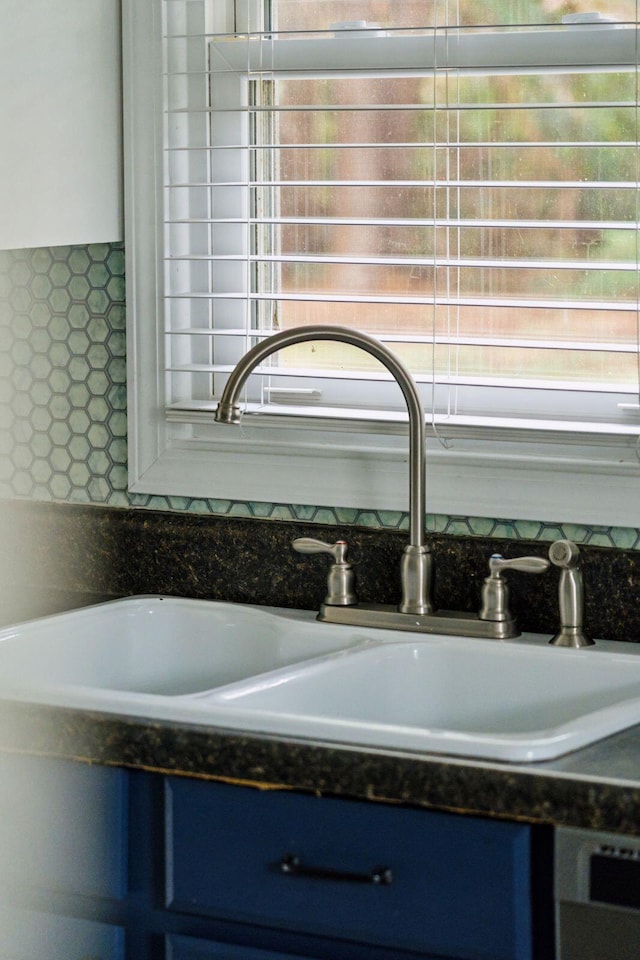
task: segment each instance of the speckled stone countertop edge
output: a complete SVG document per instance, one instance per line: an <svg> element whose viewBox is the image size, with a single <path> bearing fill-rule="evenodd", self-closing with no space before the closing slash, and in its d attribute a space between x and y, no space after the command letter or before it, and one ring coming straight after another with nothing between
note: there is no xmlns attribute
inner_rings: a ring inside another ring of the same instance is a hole
<svg viewBox="0 0 640 960"><path fill-rule="evenodd" d="M406 805L465 814L640 835L640 777L621 775L628 763L640 771L640 726L557 761L532 765L502 764L440 756L401 754L234 732L188 724L154 721L75 709L5 701L0 701L0 751L52 756L86 762L217 781L263 789L293 790L322 795Z"/></svg>

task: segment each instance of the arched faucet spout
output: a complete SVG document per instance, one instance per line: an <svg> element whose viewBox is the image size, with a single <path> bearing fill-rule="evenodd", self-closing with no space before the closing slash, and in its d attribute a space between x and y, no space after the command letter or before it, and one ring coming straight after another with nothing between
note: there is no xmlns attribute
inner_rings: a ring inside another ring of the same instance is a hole
<svg viewBox="0 0 640 960"><path fill-rule="evenodd" d="M403 554L401 567L402 599L399 608L401 613L421 615L432 613L432 562L431 551L425 543L425 423L422 405L413 377L397 356L378 340L362 332L339 326L312 325L279 332L259 343L246 353L234 369L223 392L215 416L218 422L232 424L240 422L242 413L239 403L240 393L251 372L273 353L286 347L313 340L327 340L340 342L360 348L381 362L396 380L404 396L409 418L409 489L410 541Z"/></svg>

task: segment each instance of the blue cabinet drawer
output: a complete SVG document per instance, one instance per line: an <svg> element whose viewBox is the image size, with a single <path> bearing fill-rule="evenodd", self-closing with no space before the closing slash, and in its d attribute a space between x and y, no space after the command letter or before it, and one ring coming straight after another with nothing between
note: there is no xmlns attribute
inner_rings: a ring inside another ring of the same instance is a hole
<svg viewBox="0 0 640 960"><path fill-rule="evenodd" d="M127 771L69 761L39 757L1 755L0 760L0 886L15 896L23 888L33 887L86 896L122 898L126 891L127 845Z"/></svg>
<svg viewBox="0 0 640 960"><path fill-rule="evenodd" d="M0 960L78 960L124 960L124 948L125 938L123 928L93 921L49 914L40 911L6 909L0 912Z"/></svg>
<svg viewBox="0 0 640 960"><path fill-rule="evenodd" d="M526 826L380 805L249 789L171 777L166 784L166 899L170 909L349 940L473 960L527 960L531 957L530 828Z"/></svg>

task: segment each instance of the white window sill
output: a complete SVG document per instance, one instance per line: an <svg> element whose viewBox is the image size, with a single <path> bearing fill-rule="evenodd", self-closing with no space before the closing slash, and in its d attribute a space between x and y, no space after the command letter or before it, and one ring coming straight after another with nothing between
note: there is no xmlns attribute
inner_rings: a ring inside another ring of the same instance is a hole
<svg viewBox="0 0 640 960"><path fill-rule="evenodd" d="M390 436L369 437L358 445L350 434L312 438L301 434L283 439L282 432L256 423L234 428L219 428L228 438L212 427L197 439L175 438L145 461L131 453L130 491L138 493L403 511L408 509L408 449L406 437ZM426 445L427 513L634 527L638 525L637 509L640 466L633 437L586 446L579 444L509 444L456 440L447 448L431 437ZM216 439L207 438L206 433L216 433Z"/></svg>

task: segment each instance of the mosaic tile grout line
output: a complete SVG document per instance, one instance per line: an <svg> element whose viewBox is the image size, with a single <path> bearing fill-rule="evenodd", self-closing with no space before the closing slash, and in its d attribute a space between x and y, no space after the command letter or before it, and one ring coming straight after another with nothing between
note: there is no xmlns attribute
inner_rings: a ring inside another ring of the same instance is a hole
<svg viewBox="0 0 640 960"><path fill-rule="evenodd" d="M117 508L132 507L223 516L355 525L374 529L408 530L408 514L401 512L212 499L148 496L127 493L125 290L125 257L122 243L0 252L0 498L95 504ZM640 550L640 529L459 516L428 515L426 519L427 530L432 533L548 541L564 536L584 544Z"/></svg>

